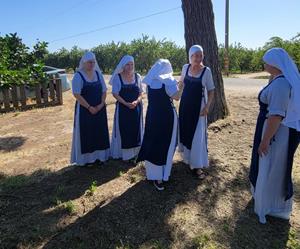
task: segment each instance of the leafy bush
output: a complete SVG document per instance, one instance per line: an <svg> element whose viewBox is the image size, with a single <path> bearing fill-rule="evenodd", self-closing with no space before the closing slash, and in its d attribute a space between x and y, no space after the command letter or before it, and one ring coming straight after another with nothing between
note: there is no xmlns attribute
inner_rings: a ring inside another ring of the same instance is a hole
<svg viewBox="0 0 300 249"><path fill-rule="evenodd" d="M158 58L166 58L171 61L174 71L181 72L182 67L186 62L186 52L184 47L177 46L173 41L157 40L143 34L142 38L135 39L129 43L121 42L116 43L114 41L106 44L102 44L91 49L95 54L100 67L104 73L112 73L112 72L121 58L126 54L134 55L136 71L143 73L150 69L150 68ZM74 47L69 50L65 48L60 49L59 51L47 54L45 61L47 65L49 65L61 68L71 68L75 71L79 63L81 57L86 50L74 46Z"/></svg>
<svg viewBox="0 0 300 249"><path fill-rule="evenodd" d="M187 57L185 48L165 39L159 40L152 38L144 34L141 38L135 39L129 43L123 42L112 42L105 44L101 44L91 49L95 54L100 66L104 73L111 73L123 55L128 54L133 55L135 59L135 66L137 71L144 74L158 58L167 58L172 62L173 69L176 73L181 72L182 67L187 61ZM300 69L300 34L289 40L284 40L279 37L273 37L262 47L255 49L250 49L246 48L239 43L234 43L229 46L229 69L230 73L236 73L255 72L264 70L262 58L265 51L273 47L281 47L287 50L293 58ZM86 50L75 46L69 50L65 48L63 48L56 52L48 53L45 59L45 63L52 66L71 69L75 71L79 63L81 57ZM224 45L219 44L219 59L222 70L224 70Z"/></svg>
<svg viewBox="0 0 300 249"><path fill-rule="evenodd" d="M293 38L289 40L284 40L279 37L272 37L263 47L255 49L248 49L244 47L239 43L231 44L229 47L229 72L234 73L254 72L263 70L263 63L262 58L264 53L269 49L275 47L281 47L285 49L295 61L299 69L300 67L300 33ZM224 68L224 51L225 53L224 45L220 44L219 47L219 59L223 70Z"/></svg>
<svg viewBox="0 0 300 249"><path fill-rule="evenodd" d="M16 33L12 34L8 34L3 37L0 36L0 88L7 88L15 84L24 84L33 85L37 83L45 83L47 79L46 75L42 69L44 64L43 63L45 56L47 52L47 43L38 41L33 47L32 51L23 43L21 38L18 37Z"/></svg>

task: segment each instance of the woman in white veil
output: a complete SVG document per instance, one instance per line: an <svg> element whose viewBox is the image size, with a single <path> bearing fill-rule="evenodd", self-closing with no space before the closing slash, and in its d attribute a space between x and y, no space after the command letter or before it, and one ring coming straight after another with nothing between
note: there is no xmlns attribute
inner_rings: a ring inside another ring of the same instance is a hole
<svg viewBox="0 0 300 249"><path fill-rule="evenodd" d="M182 69L181 77L180 81L184 84L184 87L179 108L179 144L178 149L183 160L189 167L191 171L197 178L203 180L208 173L204 170L209 167L208 148L207 118L214 96L214 90L215 88L211 71L209 67L205 66L203 62L204 56L203 48L199 45L193 45L189 50L189 64L185 64Z"/></svg>
<svg viewBox="0 0 300 249"><path fill-rule="evenodd" d="M261 223L266 223L266 215L289 219L292 209L293 184L292 183L292 170L294 154L299 144L300 140L300 74L295 64L286 51L281 48L274 48L267 51L263 58L265 65L265 70L270 73L272 79L267 86L263 88L259 95L260 112L258 117L254 139L250 171L249 176L252 188L252 192L255 203L254 209L258 216Z"/></svg>
<svg viewBox="0 0 300 249"><path fill-rule="evenodd" d="M112 94L117 101L115 111L111 143L111 154L112 158L117 159L122 158L122 160L129 162L135 160L141 145L143 133L143 116L142 93L141 75L135 72L134 59L131 55L125 55L121 59L113 73L109 83L112 85Z"/></svg>
<svg viewBox="0 0 300 249"><path fill-rule="evenodd" d="M164 182L168 182L171 172L172 164L176 146L177 145L178 119L175 107L174 108L172 99L179 100L180 93L176 81L173 76L173 72L171 64L167 59L159 59L152 67L146 76L143 80L143 83L147 84L148 104L145 125L145 130L142 144L137 161L145 161L146 175L147 179L153 182L154 187L159 191L164 190Z"/></svg>
<svg viewBox="0 0 300 249"><path fill-rule="evenodd" d="M87 51L82 57L80 61L78 70L74 75L72 82L72 88L73 94L76 99L73 134L71 157L71 164L74 164L82 166L97 163L102 163L108 159L110 155L109 134L107 121L106 104L106 90L107 90L104 79L97 62L94 53Z"/></svg>

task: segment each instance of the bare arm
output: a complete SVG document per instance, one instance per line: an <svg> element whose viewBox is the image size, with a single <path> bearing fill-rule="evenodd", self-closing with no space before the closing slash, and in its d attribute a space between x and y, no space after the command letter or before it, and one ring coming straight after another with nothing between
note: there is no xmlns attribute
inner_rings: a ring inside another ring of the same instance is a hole
<svg viewBox="0 0 300 249"><path fill-rule="evenodd" d="M90 105L89 104L80 94L74 94L74 96L81 106L82 106L88 109Z"/></svg>
<svg viewBox="0 0 300 249"><path fill-rule="evenodd" d="M207 104L208 108L209 109L213 101L214 97L214 90L210 90L209 92L208 90L208 100Z"/></svg>
<svg viewBox="0 0 300 249"><path fill-rule="evenodd" d="M132 105L131 109L134 109L142 100L142 93L140 93L137 99L130 104Z"/></svg>
<svg viewBox="0 0 300 249"><path fill-rule="evenodd" d="M143 97L143 93L141 91L137 100L139 104L141 102L142 102Z"/></svg>
<svg viewBox="0 0 300 249"><path fill-rule="evenodd" d="M120 103L126 106L127 102L118 94L114 93L112 93L113 97Z"/></svg>
<svg viewBox="0 0 300 249"><path fill-rule="evenodd" d="M119 94L115 93L113 93L114 98L120 103L131 109L135 107L132 103L126 102Z"/></svg>
<svg viewBox="0 0 300 249"><path fill-rule="evenodd" d="M95 107L98 109L96 110L99 111L104 107L106 103L106 99L107 95L106 91L102 93L101 103Z"/></svg>
<svg viewBox="0 0 300 249"><path fill-rule="evenodd" d="M178 89L177 93L172 96L172 100L173 99L177 101L179 101L181 97L183 91L184 85L183 81L179 81L178 84Z"/></svg>
<svg viewBox="0 0 300 249"><path fill-rule="evenodd" d="M84 108L88 109L91 114L96 114L98 112L96 108L96 107L91 106L80 94L74 94L74 96L81 106L86 107Z"/></svg>
<svg viewBox="0 0 300 249"><path fill-rule="evenodd" d="M262 139L258 149L258 152L260 156L265 155L269 152L268 151L270 143L271 140L277 131L279 127L282 120L282 117L277 115L273 115L268 117L265 131Z"/></svg>
<svg viewBox="0 0 300 249"><path fill-rule="evenodd" d="M106 99L107 95L106 91L102 93L102 103L105 104L106 103Z"/></svg>
<svg viewBox="0 0 300 249"><path fill-rule="evenodd" d="M179 91L178 91L172 96L171 97L171 98L177 101L179 101L181 96L181 92Z"/></svg>
<svg viewBox="0 0 300 249"><path fill-rule="evenodd" d="M200 114L200 116L207 116L209 112L209 110L214 98L214 90L210 90L209 92L208 90L208 100L206 105L203 109Z"/></svg>

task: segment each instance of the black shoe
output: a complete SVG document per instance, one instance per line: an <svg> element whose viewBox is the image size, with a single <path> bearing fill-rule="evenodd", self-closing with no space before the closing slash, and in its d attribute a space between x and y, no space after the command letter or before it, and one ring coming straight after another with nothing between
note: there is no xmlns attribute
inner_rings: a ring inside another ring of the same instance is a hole
<svg viewBox="0 0 300 249"><path fill-rule="evenodd" d="M159 181L155 180L154 179L153 184L157 190L162 191L165 189L164 184L163 183L159 183L157 182Z"/></svg>
<svg viewBox="0 0 300 249"><path fill-rule="evenodd" d="M191 172L193 176L198 176L197 169L190 169L190 173Z"/></svg>
<svg viewBox="0 0 300 249"><path fill-rule="evenodd" d="M126 160L124 160L125 163L130 164L135 164L136 163L136 159L134 156L133 158Z"/></svg>
<svg viewBox="0 0 300 249"><path fill-rule="evenodd" d="M202 170L201 171L199 174L199 169L193 169L191 170L193 175L193 176L201 180L204 180L206 178L207 174Z"/></svg>
<svg viewBox="0 0 300 249"><path fill-rule="evenodd" d="M86 166L84 167L90 168L94 166L96 164L94 163L87 163L83 165Z"/></svg>
<svg viewBox="0 0 300 249"><path fill-rule="evenodd" d="M103 166L105 163L101 161L100 160L97 164L97 166Z"/></svg>

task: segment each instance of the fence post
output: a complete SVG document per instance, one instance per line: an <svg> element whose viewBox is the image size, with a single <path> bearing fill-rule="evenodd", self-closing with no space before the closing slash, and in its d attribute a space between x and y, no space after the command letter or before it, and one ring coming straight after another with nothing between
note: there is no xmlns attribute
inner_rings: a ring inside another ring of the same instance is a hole
<svg viewBox="0 0 300 249"><path fill-rule="evenodd" d="M20 92L20 100L22 108L24 108L26 105L26 99L25 86L26 85L22 84L19 86Z"/></svg>
<svg viewBox="0 0 300 249"><path fill-rule="evenodd" d="M43 101L46 105L48 102L48 91L46 85L47 84L42 84L42 89L43 97Z"/></svg>
<svg viewBox="0 0 300 249"><path fill-rule="evenodd" d="M16 85L12 85L12 92L11 90L12 101L14 108L18 108L19 104L18 105L18 101L17 86Z"/></svg>
<svg viewBox="0 0 300 249"><path fill-rule="evenodd" d="M10 109L10 104L9 93L9 89L5 88L2 90L3 95L4 105L4 110L9 111Z"/></svg>
<svg viewBox="0 0 300 249"><path fill-rule="evenodd" d="M41 101L41 86L39 83L35 85L35 90L36 98L36 102L39 106L42 102Z"/></svg>
<svg viewBox="0 0 300 249"><path fill-rule="evenodd" d="M62 89L61 79L57 78L59 79L56 79L56 91L58 103L61 105L63 105L63 102Z"/></svg>
<svg viewBox="0 0 300 249"><path fill-rule="evenodd" d="M51 76L53 77L51 78L49 83L50 97L53 102L55 101L55 91L54 87L55 81L55 76Z"/></svg>

